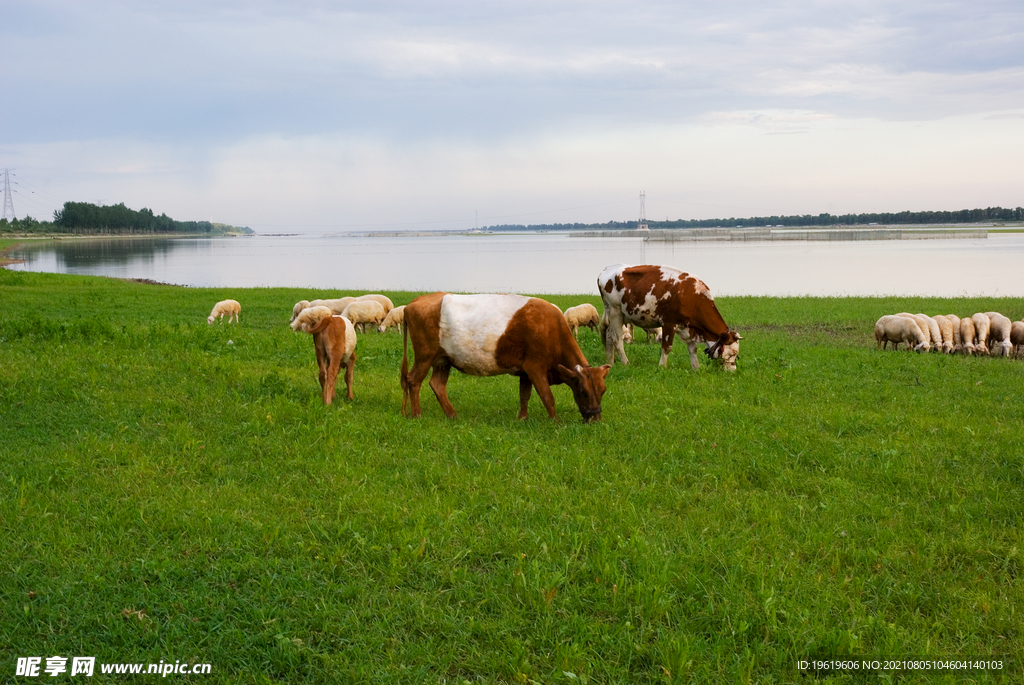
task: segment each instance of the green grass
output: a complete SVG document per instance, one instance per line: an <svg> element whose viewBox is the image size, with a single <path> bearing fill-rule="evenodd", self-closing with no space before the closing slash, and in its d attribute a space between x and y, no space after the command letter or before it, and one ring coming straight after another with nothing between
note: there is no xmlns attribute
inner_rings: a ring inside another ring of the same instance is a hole
<svg viewBox="0 0 1024 685"><path fill-rule="evenodd" d="M1024 364L1016 360L877 352L870 332L878 315L900 311L967 314L997 309L1018 320L1024 312L1022 299L818 298L718 297L723 314L744 336L737 374L706 364L691 372L682 344L660 370L657 345L632 344L630 366L611 370L602 423L584 426L565 386L555 387L559 419L551 422L534 396L529 420L518 422L516 379L452 376L449 391L460 418L448 422L427 389L420 421L399 416L401 336L368 334L359 337L354 402L321 405L311 338L286 327L293 302L323 293L292 289L196 289L0 270L0 647L0 680L12 679L18 656L96 656L99 662L209 662L213 674L172 680L201 683L562 683L1021 682L1024 670L1016 661L1004 672L800 675L798 659L847 657L1013 657L1024 652L1021 624L1024 473ZM206 325L212 303L229 296L243 303L241 325ZM583 330L580 345L593 364L605 356L594 333ZM112 676L110 682L154 682L154 676ZM562 307L598 297L548 297ZM414 293L390 293L401 304Z"/></svg>

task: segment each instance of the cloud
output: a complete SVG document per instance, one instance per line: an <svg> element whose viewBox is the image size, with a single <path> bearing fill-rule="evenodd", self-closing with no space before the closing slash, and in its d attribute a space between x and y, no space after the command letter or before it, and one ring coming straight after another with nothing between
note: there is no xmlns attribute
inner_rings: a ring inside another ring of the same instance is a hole
<svg viewBox="0 0 1024 685"><path fill-rule="evenodd" d="M634 195L646 189L649 209L661 198L673 198L671 216L885 210L1014 202L1022 174L1004 160L1020 154L1018 123L1024 87L1024 8L1015 2L644 2L277 2L23 2L8 1L0 31L6 62L0 81L7 105L0 157L58 199L108 198L186 218L281 226L463 225L476 220L594 221L632 217Z"/></svg>

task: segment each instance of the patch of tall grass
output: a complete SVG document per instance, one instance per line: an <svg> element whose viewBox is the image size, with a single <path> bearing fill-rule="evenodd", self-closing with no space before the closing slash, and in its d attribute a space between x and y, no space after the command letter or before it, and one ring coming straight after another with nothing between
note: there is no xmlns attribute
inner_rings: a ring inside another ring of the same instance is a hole
<svg viewBox="0 0 1024 685"><path fill-rule="evenodd" d="M906 672L881 675L881 682L1019 682L1021 575L1024 411L1020 399L1024 362L875 351L871 331L877 316L903 310L963 314L994 309L1020 319L1024 302L1018 299L802 298L718 297L725 319L744 334L737 374L706 363L692 372L681 344L662 370L657 345L632 344L629 365L611 369L601 424L583 425L567 388L555 387L559 419L550 422L534 397L529 420L517 422L517 381L453 375L448 390L460 417L449 422L427 391L420 421L399 416L401 335L368 333L359 337L354 401L321 405L311 338L287 329L292 303L335 294L286 289L196 289L0 270L0 546L7 572L0 574L0 643L9 679L17 656L91 655L104 662L207 661L214 673L184 682L760 682L803 682L799 659L853 657L1002 657L1008 669L946 675ZM229 296L243 303L240 325L206 325L212 304ZM595 333L583 329L580 346L593 364L605 357ZM851 673L818 673L820 682L857 682ZM563 308L598 297L547 297ZM388 293L401 304L415 293Z"/></svg>

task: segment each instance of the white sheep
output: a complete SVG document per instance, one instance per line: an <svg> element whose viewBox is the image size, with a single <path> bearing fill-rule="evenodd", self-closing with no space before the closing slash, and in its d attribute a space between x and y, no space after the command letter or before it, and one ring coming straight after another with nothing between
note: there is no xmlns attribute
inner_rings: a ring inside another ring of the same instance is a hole
<svg viewBox="0 0 1024 685"><path fill-rule="evenodd" d="M579 305L571 307L565 310L564 317L569 327L574 339L578 339L578 327L585 326L590 328L596 332L600 324L600 317L596 308L592 304L584 303Z"/></svg>
<svg viewBox="0 0 1024 685"><path fill-rule="evenodd" d="M976 354L975 335L975 328L973 318L965 317L961 319L961 330L962 354L970 356Z"/></svg>
<svg viewBox="0 0 1024 685"><path fill-rule="evenodd" d="M233 319L237 324L241 308L240 304L236 300L227 299L219 302L215 304L211 313L208 317L208 324L212 324L217 317L222 324L224 315L228 315L229 324Z"/></svg>
<svg viewBox="0 0 1024 685"><path fill-rule="evenodd" d="M1011 335L1012 323L1009 318L997 312L986 312L985 315L989 318L990 324L989 336L988 337L990 352L991 356L1011 356L1013 348L1011 341Z"/></svg>
<svg viewBox="0 0 1024 685"><path fill-rule="evenodd" d="M988 355L989 353L987 342L991 325L990 320L986 314L982 313L976 313L971 317L974 324L975 334L975 350L977 354Z"/></svg>
<svg viewBox="0 0 1024 685"><path fill-rule="evenodd" d="M300 312L307 308L318 306L326 306L330 308L333 314L342 314L347 306L358 298L352 297L344 297L333 299L319 299L311 301L302 300L294 304L290 322L294 322Z"/></svg>
<svg viewBox="0 0 1024 685"><path fill-rule="evenodd" d="M900 343L907 343L907 348L920 352L927 352L930 348L930 336L923 331L913 316L899 315L887 315L879 318L875 325L874 334L876 341L876 347L880 350L885 349L887 343L892 342L894 350L898 349Z"/></svg>
<svg viewBox="0 0 1024 685"><path fill-rule="evenodd" d="M375 300L358 300L349 304L341 314L352 323L356 330L361 332L365 331L366 324L372 324L374 328L380 326L386 315L383 305Z"/></svg>
<svg viewBox="0 0 1024 685"><path fill-rule="evenodd" d="M963 350L961 331L961 318L953 314L945 315L945 318L951 323L953 346L953 353L959 353Z"/></svg>
<svg viewBox="0 0 1024 685"><path fill-rule="evenodd" d="M912 314L904 312L895 315L914 319L921 331L930 342L929 349L934 348L936 352L941 352L942 348L942 342L941 333L935 320L928 316L923 314Z"/></svg>
<svg viewBox="0 0 1024 685"><path fill-rule="evenodd" d="M404 324L404 315L405 305L396 307L387 313L384 319L378 327L378 331L382 333L393 327L398 327L400 333Z"/></svg>
<svg viewBox="0 0 1024 685"><path fill-rule="evenodd" d="M650 343L653 342L658 343L662 341L662 327L658 327L644 328L646 336L646 343Z"/></svg>
<svg viewBox="0 0 1024 685"><path fill-rule="evenodd" d="M919 326L924 325L922 330L927 332L931 340L931 346L935 352L943 352L943 341L940 329L938 323L934 318L919 312L915 317L918 322Z"/></svg>
<svg viewBox="0 0 1024 685"><path fill-rule="evenodd" d="M333 315L332 309L324 305L315 305L303 309L299 313L293 320L290 325L293 331L298 332L305 332L309 333L317 324L325 318Z"/></svg>
<svg viewBox="0 0 1024 685"><path fill-rule="evenodd" d="M394 308L393 302L387 297L381 294L365 294L355 298L356 301L376 301L383 307L386 315Z"/></svg>
<svg viewBox="0 0 1024 685"><path fill-rule="evenodd" d="M945 354L951 354L954 350L955 345L953 332L954 328L952 321L942 314L938 316L932 317L938 325L941 335L941 351ZM959 318L956 316L956 329L959 330Z"/></svg>
<svg viewBox="0 0 1024 685"><path fill-rule="evenodd" d="M1011 326L1011 342L1015 347L1015 355L1020 358L1024 358L1024 320L1013 322Z"/></svg>

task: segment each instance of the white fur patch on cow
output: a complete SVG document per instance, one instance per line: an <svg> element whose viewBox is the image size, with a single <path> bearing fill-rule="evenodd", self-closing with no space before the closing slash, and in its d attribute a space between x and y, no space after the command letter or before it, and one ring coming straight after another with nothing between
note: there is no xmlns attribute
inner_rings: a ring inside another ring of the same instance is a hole
<svg viewBox="0 0 1024 685"><path fill-rule="evenodd" d="M528 297L507 294L459 295L449 294L442 299L439 326L439 344L456 368L471 375L488 376L509 373L510 369L499 368L496 363L496 349L499 340L505 332L513 315L529 302Z"/></svg>
<svg viewBox="0 0 1024 685"><path fill-rule="evenodd" d="M350 359L355 350L357 342L357 336L352 322L347 318L339 314L335 314L334 317L343 319L346 325L345 330L346 341L345 348L345 360Z"/></svg>
<svg viewBox="0 0 1024 685"><path fill-rule="evenodd" d="M629 308L624 310L628 322L645 327L660 325L661 321L657 316L656 311L658 299L654 294L654 287L653 285L651 291L646 294L643 302L638 306L634 308Z"/></svg>

